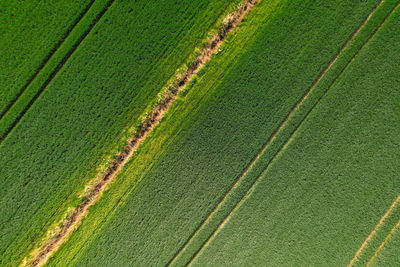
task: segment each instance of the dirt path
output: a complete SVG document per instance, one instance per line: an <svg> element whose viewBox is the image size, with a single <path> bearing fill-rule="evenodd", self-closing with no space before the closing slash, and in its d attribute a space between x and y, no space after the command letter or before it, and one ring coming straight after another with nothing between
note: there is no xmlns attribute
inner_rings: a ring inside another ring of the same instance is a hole
<svg viewBox="0 0 400 267"><path fill-rule="evenodd" d="M130 159L135 151L148 135L160 122L163 117L175 100L178 95L198 70L211 59L212 55L216 53L228 34L236 28L250 10L256 4L257 0L246 0L238 9L226 17L217 34L213 35L206 43L204 47L199 53L194 62L180 75L176 79L172 84L170 90L154 108L148 117L142 123L139 131L128 140L127 144L103 174L94 182L86 196L85 200L78 206L59 224L55 233L46 239L40 247L32 253L31 259L21 265L36 266L40 266L46 263L50 256L58 249L60 245L66 241L71 232L77 228L82 220L88 212L89 208L97 202L101 198L101 194L114 179L123 167Z"/></svg>

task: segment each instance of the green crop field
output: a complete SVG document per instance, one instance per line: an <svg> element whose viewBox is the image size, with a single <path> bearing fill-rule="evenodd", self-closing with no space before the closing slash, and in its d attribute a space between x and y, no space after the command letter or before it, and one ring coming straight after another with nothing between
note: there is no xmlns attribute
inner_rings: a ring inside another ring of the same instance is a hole
<svg viewBox="0 0 400 267"><path fill-rule="evenodd" d="M41 1L37 0L27 1L23 4L19 1L13 0L1 2L1 23L2 27L0 41L0 61L1 67L0 82L2 89L0 93L0 116L3 117L4 113L9 109L11 105L22 92L30 81L34 78L36 73L68 35L75 25L91 6L93 1L86 0L69 2L65 1Z"/></svg>
<svg viewBox="0 0 400 267"><path fill-rule="evenodd" d="M377 253L375 258L371 258L369 262L370 262L370 266L396 266L400 261L400 232L398 226L396 227L398 228L393 228L393 234L387 236L387 242L381 244L383 245L379 251L377 248L376 253Z"/></svg>
<svg viewBox="0 0 400 267"><path fill-rule="evenodd" d="M317 0L273 0L127 1L96 0L71 2L63 1L2 2L1 73L0 169L0 266L187 266L399 266L400 175L400 0L331 1Z"/></svg>
<svg viewBox="0 0 400 267"><path fill-rule="evenodd" d="M155 4L149 4L146 0L139 3L127 3L113 4L97 23L66 63L55 76L41 95L24 115L20 121L2 142L0 154L1 170L0 192L1 196L0 237L1 263L17 264L44 234L51 223L65 212L68 207L79 201L77 192L82 191L86 182L94 176L99 167L105 165L112 152L121 148L121 141L140 117L148 105L154 102L158 92L203 39L216 20L226 9L230 2L198 1L194 4L189 5L185 2L170 5L168 1L159 1ZM181 16L174 16L178 11Z"/></svg>
<svg viewBox="0 0 400 267"><path fill-rule="evenodd" d="M90 32L93 27L107 10L109 6L113 3L113 0L98 0L92 2L74 23L67 35L59 42L57 47L52 48L51 52L36 70L29 80L21 87L17 87L18 92L13 92L13 90L5 90L4 92L8 94L15 94L13 100L8 102L7 110L2 113L2 118L0 122L0 139L1 141L8 135L23 116L52 80L57 73L64 65L68 59ZM22 61L25 65L32 62L27 59ZM47 30L47 27L42 27L42 30ZM10 44L9 47L15 47ZM32 53L29 49L28 53Z"/></svg>
<svg viewBox="0 0 400 267"><path fill-rule="evenodd" d="M250 264L257 265L267 260L273 265L312 265L343 266L349 263L363 241L398 195L400 186L400 163L399 131L400 125L399 109L400 97L399 84L393 86L399 78L400 34L398 26L400 12L395 12L356 57L316 106L270 165L266 169L243 203L204 249L193 263L203 266L210 262L227 264L232 263L240 263L241 259L251 259ZM400 212L396 212L396 221L400 220Z"/></svg>

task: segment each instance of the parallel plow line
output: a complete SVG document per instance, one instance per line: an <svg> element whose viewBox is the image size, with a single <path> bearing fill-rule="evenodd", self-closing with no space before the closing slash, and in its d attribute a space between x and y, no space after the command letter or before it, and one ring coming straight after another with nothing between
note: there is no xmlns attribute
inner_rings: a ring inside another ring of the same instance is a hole
<svg viewBox="0 0 400 267"><path fill-rule="evenodd" d="M364 46L371 40L393 12L397 6L392 8L376 28L372 32L346 63L317 99L312 103L311 96L315 89L326 75L334 66L343 53L348 49L355 37L357 37L376 11L386 1L382 0L379 4L375 6L359 26L346 41L342 47L329 63L294 107L262 147L259 152L251 161L242 173L235 181L219 202L215 205L211 212L198 226L172 258L167 265L178 265L183 264L190 265L200 253L204 247L206 247L229 220L231 216L246 199L254 186L267 171L274 160L280 154L293 138L294 134L327 92L359 53ZM278 146L262 172L251 181L247 181L246 177L260 160L262 156L271 150L274 150L274 146ZM198 239L202 239L201 234L211 230L206 228L214 227L213 224L217 223L216 227L203 241ZM188 260L184 259L180 259L184 253L191 250L195 251ZM294 128L289 134L287 139L283 140L281 144L274 144L280 142L278 139L285 135L286 132L293 128L294 123ZM235 203L228 203L237 196L240 199ZM200 248L195 248L195 242L201 242ZM245 188L241 188L246 182L250 184ZM224 210L229 210L228 215L223 215ZM305 111L303 109L307 109L307 103L312 107ZM221 221L218 216L225 216ZM240 190L244 191L240 197ZM300 115L300 121L296 121Z"/></svg>
<svg viewBox="0 0 400 267"><path fill-rule="evenodd" d="M139 146L160 122L166 113L175 101L180 92L182 91L199 69L207 63L218 50L222 43L231 32L236 28L251 9L256 4L257 0L245 0L243 4L239 6L237 10L230 14L224 21L217 34L208 39L204 47L199 53L195 61L181 74L177 76L175 81L171 85L168 91L156 105L149 115L145 118L136 134L130 137L127 144L110 165L90 186L85 198L66 218L57 225L57 229L54 234L44 240L36 250L32 252L30 258L23 262L22 265L35 266L40 266L45 264L50 257L59 247L63 243L67 240L72 231L76 229L89 210L101 197L102 192L106 190L108 185L113 181L124 166L130 159Z"/></svg>

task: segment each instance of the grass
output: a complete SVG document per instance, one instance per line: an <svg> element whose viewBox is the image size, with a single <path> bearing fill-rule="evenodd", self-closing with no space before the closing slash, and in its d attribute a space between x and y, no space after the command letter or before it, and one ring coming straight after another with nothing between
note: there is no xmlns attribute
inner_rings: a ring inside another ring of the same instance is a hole
<svg viewBox="0 0 400 267"><path fill-rule="evenodd" d="M297 102L377 2L360 3L350 2L331 3L311 1L288 4L284 1L271 2L261 2L250 14L246 21L216 56L183 99L175 105L168 116L138 152L136 156L126 167L112 187L104 195L102 199L91 211L80 227L50 262L55 265L115 265L135 264L140 265L163 265L167 263L222 197L259 149ZM241 51L231 53L230 47L241 47ZM246 41L249 34L251 41Z"/></svg>
<svg viewBox="0 0 400 267"><path fill-rule="evenodd" d="M290 265L344 266L348 264L365 239L398 195L400 186L398 178L399 168L399 136L397 130L400 126L400 119L397 113L400 97L398 88L399 50L398 44L399 36L397 28L400 13L398 9L360 52L302 124L290 140L263 174L244 200L194 261L193 265L203 266L212 265L259 265L266 262L270 265Z"/></svg>
<svg viewBox="0 0 400 267"><path fill-rule="evenodd" d="M0 237L1 265L18 265L26 255L44 236L48 228L56 221L61 219L68 207L76 205L81 200L78 196L85 184L104 168L111 156L123 146L126 136L132 132L130 126L138 124L144 111L156 101L157 94L179 67L184 63L227 7L231 1L220 1L216 2L204 0L189 5L190 1L182 1L172 4L168 1L159 1L155 2L141 1L133 3L121 2L110 7L38 98L24 115L20 121L0 145L0 158L1 166Z"/></svg>
<svg viewBox="0 0 400 267"><path fill-rule="evenodd" d="M0 117L3 117L4 114L21 93L25 85L34 77L37 70L41 68L56 49L69 33L75 25L91 6L94 1L87 0L75 1L71 3L64 1L55 2L34 0L21 4L20 1L10 0L1 3L2 14L0 19L2 27L0 40L0 64L1 68L0 81L1 86L0 97Z"/></svg>

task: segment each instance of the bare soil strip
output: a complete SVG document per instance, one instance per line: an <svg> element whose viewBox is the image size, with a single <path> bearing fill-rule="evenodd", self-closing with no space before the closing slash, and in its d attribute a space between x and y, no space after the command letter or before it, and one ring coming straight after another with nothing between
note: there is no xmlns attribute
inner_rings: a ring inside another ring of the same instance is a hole
<svg viewBox="0 0 400 267"><path fill-rule="evenodd" d="M11 124L9 128L0 139L0 143L4 140L20 121L24 115L41 95L45 90L58 73L65 65L71 56L77 49L85 39L94 27L111 6L115 0L110 0L105 7L97 16L90 26L80 37L78 41L71 48L68 52L62 59L56 68L52 72L40 88L36 95L32 98L28 104L17 117L15 121ZM46 64L62 45L72 31L76 27L73 27L66 37L52 54L48 58L38 71L32 78L23 90L15 100L4 115L5 116L9 110L10 111L13 106L18 100L20 96L24 93L29 86L40 73L40 71L44 68ZM81 18L74 26L76 26L85 16L90 9L93 3L90 6Z"/></svg>
<svg viewBox="0 0 400 267"><path fill-rule="evenodd" d="M348 39L341 49L339 51L332 59L326 67L320 74L307 91L294 107L264 144L259 151L251 161L244 171L235 181L219 202L215 206L208 216L204 219L173 257L168 264L169 265L173 264L180 256L189 244L204 227L222 207L236 188L237 188L246 175L250 172L260 158L268 149L271 144L283 130L313 91L313 90L331 68L343 52L350 44L355 37L367 23L378 8L383 2L383 0L375 6L364 20ZM296 128L282 147L276 152L268 163L267 168L274 159L290 140L298 128L319 102L329 89L341 75L354 58L365 45L375 34L387 19L387 16L375 31L371 35L347 64L332 82L325 93L321 96L307 113L303 119ZM240 204L244 201L246 196L257 181L261 175L253 182L242 197L236 204L231 211L195 253L187 264L190 265L200 252L215 236L223 227L232 215L237 209Z"/></svg>
<svg viewBox="0 0 400 267"><path fill-rule="evenodd" d="M107 186L114 180L123 167L130 159L139 146L146 138L149 134L160 122L164 115L175 101L178 95L202 66L207 63L216 52L226 38L228 34L238 26L245 16L257 2L257 0L246 0L238 9L228 16L225 19L217 34L213 35L206 43L204 47L199 53L195 61L174 81L169 90L154 108L150 114L144 119L138 132L128 140L127 144L103 174L99 176L93 184L84 201L78 206L59 224L56 232L51 237L47 238L39 248L32 253L32 258L24 264L31 266L40 266L46 263L50 256L58 249L60 245L66 241L71 232L77 228L82 220L88 212L89 208L97 202L101 197L102 192L106 190Z"/></svg>
<svg viewBox="0 0 400 267"><path fill-rule="evenodd" d="M395 208L400 201L400 196L399 194L390 207L383 216L378 223L373 229L362 244L358 251L357 251L355 255L348 265L348 267L351 267L356 261L357 260L364 249L368 244L370 241L374 236L380 227L382 226L386 219L394 208Z"/></svg>
<svg viewBox="0 0 400 267"><path fill-rule="evenodd" d="M371 266L371 265L376 257L380 252L387 242L395 232L397 230L400 228L400 219L394 227L393 227L391 231L384 240L378 248L374 254L368 262L366 267Z"/></svg>

